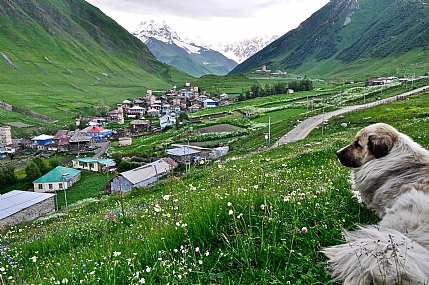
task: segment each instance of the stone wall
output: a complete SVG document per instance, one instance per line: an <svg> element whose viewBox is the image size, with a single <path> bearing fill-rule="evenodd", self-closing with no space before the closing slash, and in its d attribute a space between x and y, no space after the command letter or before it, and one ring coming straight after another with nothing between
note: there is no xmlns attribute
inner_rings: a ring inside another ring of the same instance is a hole
<svg viewBox="0 0 429 285"><path fill-rule="evenodd" d="M13 225L23 222L32 220L44 214L55 213L55 196L54 196L38 203L30 207L24 209L12 215L0 220L0 226Z"/></svg>

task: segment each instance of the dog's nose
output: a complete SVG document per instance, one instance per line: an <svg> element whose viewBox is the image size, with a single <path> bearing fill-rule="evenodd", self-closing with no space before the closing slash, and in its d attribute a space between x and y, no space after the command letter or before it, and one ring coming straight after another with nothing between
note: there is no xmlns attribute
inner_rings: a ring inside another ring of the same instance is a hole
<svg viewBox="0 0 429 285"><path fill-rule="evenodd" d="M339 159L342 155L344 149L341 149L337 151L336 154Z"/></svg>

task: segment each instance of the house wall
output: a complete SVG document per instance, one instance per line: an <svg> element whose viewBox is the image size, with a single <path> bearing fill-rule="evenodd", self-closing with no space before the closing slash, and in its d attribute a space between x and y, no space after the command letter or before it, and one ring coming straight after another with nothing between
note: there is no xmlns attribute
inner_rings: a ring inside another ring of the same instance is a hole
<svg viewBox="0 0 429 285"><path fill-rule="evenodd" d="M118 178L114 178L111 183L111 190L112 192L117 191L127 192L131 190L133 186L133 185L130 181L125 178L121 176Z"/></svg>
<svg viewBox="0 0 429 285"><path fill-rule="evenodd" d="M102 166L97 162L82 162L75 160L73 160L73 168L78 169L86 170L88 171L99 172L102 168Z"/></svg>
<svg viewBox="0 0 429 285"><path fill-rule="evenodd" d="M140 181L139 183L133 184L128 180L123 177L118 178L114 178L111 183L111 191L118 191L127 192L132 190L132 188L138 188L145 187L156 182L159 178L164 176L167 174L165 173L163 174L157 176L159 177L151 177L147 179Z"/></svg>
<svg viewBox="0 0 429 285"><path fill-rule="evenodd" d="M42 215L47 214L54 213L55 209L54 196L29 207L24 209L12 215L0 220L0 226L13 225L17 224L21 222L28 221L32 220Z"/></svg>
<svg viewBox="0 0 429 285"><path fill-rule="evenodd" d="M71 181L65 182L55 182L37 183L33 183L34 187L34 192L42 193L49 192L53 192L55 191L67 189L71 187L75 182L79 181L81 177L81 173L79 173L70 180ZM52 188L48 187L52 184ZM39 185L41 185L42 188L40 189Z"/></svg>

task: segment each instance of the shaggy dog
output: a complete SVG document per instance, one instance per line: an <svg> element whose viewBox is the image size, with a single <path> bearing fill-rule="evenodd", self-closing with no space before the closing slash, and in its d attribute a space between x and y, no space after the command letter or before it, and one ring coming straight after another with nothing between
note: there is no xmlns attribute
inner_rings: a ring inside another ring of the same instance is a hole
<svg viewBox="0 0 429 285"><path fill-rule="evenodd" d="M375 211L380 219L379 225L360 226L358 230L344 233L347 243L323 249L323 253L328 257L334 281L342 281L347 285L374 284L429 284L429 151L423 148L406 135L399 132L391 126L383 123L377 123L364 128L358 132L352 143L336 153L342 165L352 168L351 178L353 190L359 191L364 204Z"/></svg>

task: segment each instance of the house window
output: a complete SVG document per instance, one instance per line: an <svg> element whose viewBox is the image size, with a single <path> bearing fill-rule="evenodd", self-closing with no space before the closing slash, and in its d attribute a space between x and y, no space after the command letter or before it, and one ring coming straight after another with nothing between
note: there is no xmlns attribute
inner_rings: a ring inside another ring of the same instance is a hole
<svg viewBox="0 0 429 285"><path fill-rule="evenodd" d="M43 189L43 184L38 184L38 189L41 190Z"/></svg>
<svg viewBox="0 0 429 285"><path fill-rule="evenodd" d="M62 189L63 187L62 183L59 183L58 187L59 185L59 189Z"/></svg>
<svg viewBox="0 0 429 285"><path fill-rule="evenodd" d="M49 184L49 189L53 189L53 184Z"/></svg>

